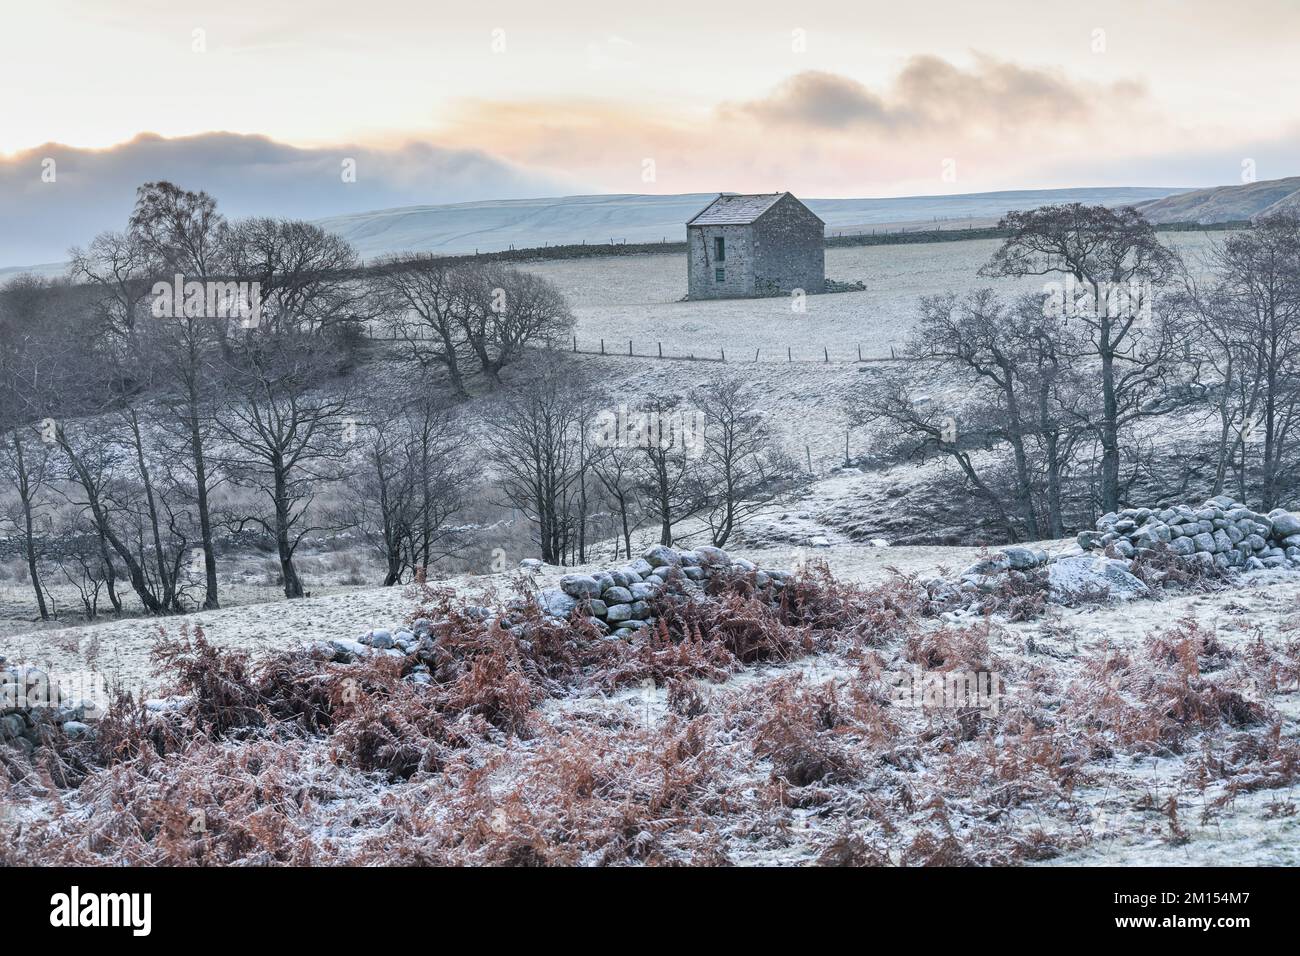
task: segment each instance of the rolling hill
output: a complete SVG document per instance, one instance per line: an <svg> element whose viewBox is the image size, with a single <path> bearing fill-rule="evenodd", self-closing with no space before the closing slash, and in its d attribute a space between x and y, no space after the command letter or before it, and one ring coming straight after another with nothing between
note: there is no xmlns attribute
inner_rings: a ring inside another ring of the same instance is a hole
<svg viewBox="0 0 1300 956"><path fill-rule="evenodd" d="M1137 203L1136 207L1155 223L1196 222L1205 224L1249 220L1277 212L1300 210L1300 177L1270 180L1190 191Z"/></svg>
<svg viewBox="0 0 1300 956"><path fill-rule="evenodd" d="M677 241L685 239L684 222L715 198L716 192L668 195L619 194L476 202L446 205L414 206L324 218L317 223L347 239L364 258L407 251L457 253L488 252L550 244ZM871 199L804 199L827 224L827 234L993 224L1004 212L1062 201L1122 205L1168 197L1176 189L1155 187L1036 190Z"/></svg>
<svg viewBox="0 0 1300 956"><path fill-rule="evenodd" d="M409 206L321 218L315 222L349 241L364 259L402 252L433 252L459 254L564 244L678 242L685 239L685 222L717 196L716 192L666 195L610 194ZM1024 190L886 198L804 199L827 224L827 234L950 229L993 225L1005 212L1053 203L1076 202L1113 206L1159 202L1176 197L1177 189L1160 187L1100 187L1051 190ZM66 273L66 262L29 266L0 266L0 283L23 271L53 277Z"/></svg>

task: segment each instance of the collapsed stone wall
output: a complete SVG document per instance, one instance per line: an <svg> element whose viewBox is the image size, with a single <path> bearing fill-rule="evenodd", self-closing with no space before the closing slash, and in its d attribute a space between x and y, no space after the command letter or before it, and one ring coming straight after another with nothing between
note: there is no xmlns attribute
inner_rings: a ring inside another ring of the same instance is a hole
<svg viewBox="0 0 1300 956"><path fill-rule="evenodd" d="M1191 570L1229 572L1300 568L1300 515L1280 508L1261 515L1227 496L1216 496L1199 506L1179 505L1162 508L1130 508L1101 516L1094 530L1079 532L1075 545L1050 556L1046 551L1020 546L1005 547L963 570L954 581L936 577L924 581L937 610L966 614L997 608L998 601L989 597L1011 585L1045 588L1050 602L1068 604L1097 599L1122 600L1151 595L1151 587L1134 573L1136 560L1161 552L1174 555ZM1148 569L1159 581L1164 573Z"/></svg>
<svg viewBox="0 0 1300 956"><path fill-rule="evenodd" d="M585 613L593 624L615 637L624 638L653 622L648 601L660 592L668 581L678 579L685 591L699 590L718 571L753 572L758 588L782 590L791 575L788 571L765 570L744 559L731 556L721 549L707 546L680 551L663 545L649 548L643 556L626 565L590 574L570 574L560 578L559 587L542 590L540 599L549 615L565 618L576 610Z"/></svg>
<svg viewBox="0 0 1300 956"><path fill-rule="evenodd" d="M560 578L557 586L540 589L533 599L540 610L550 618L567 619L577 612L600 632L611 638L625 639L654 623L650 602L671 581L686 594L701 594L709 579L719 572L752 573L755 587L778 595L792 575L788 571L761 569L749 561L712 547L681 550L657 545L647 550L642 557L623 565L586 574L567 574ZM335 639L319 643L332 649L338 661L374 653L401 656L417 653L421 643L431 632L435 623L423 617L404 630L373 630L355 640ZM497 621L504 627L520 627L516 617L521 608L516 604L499 611L488 607L469 605L464 612L486 623ZM521 569L535 573L543 565L534 558L521 562Z"/></svg>
<svg viewBox="0 0 1300 956"><path fill-rule="evenodd" d="M1150 587L1132 573L1132 561L1087 555L1078 547L1056 554L1021 546L1012 546L997 551L963 570L954 581L937 577L922 581L930 594L932 610L936 612L954 612L961 615L997 610L997 602L988 600L989 596L1003 590L1007 584L1044 589L1049 600L1055 603L1072 604L1083 598L1109 600L1126 600L1150 595Z"/></svg>
<svg viewBox="0 0 1300 956"><path fill-rule="evenodd" d="M654 624L650 601L671 582L685 596L702 596L707 583L716 573L751 573L754 586L775 599L793 576L788 571L757 568L753 563L711 546L685 550L655 545L633 562L588 574L569 574L562 576L557 586L544 588L526 600L547 616L565 621L577 612L607 639L627 639ZM344 664L375 654L398 657L414 656L422 661L428 654L435 621L420 617L409 628L372 630L356 639L332 639L309 643L306 648ZM524 637L528 621L520 600L498 609L473 604L460 611L490 627L494 623ZM433 680L427 664L418 662L408 677L419 684ZM523 571L539 571L543 563L535 559L521 561Z"/></svg>
<svg viewBox="0 0 1300 956"><path fill-rule="evenodd" d="M18 747L30 754L40 742L43 729L58 724L70 738L91 734L91 727L85 721L103 713L100 702L75 699L46 672L33 666L21 665L6 666L5 658L0 657L0 743Z"/></svg>
<svg viewBox="0 0 1300 956"><path fill-rule="evenodd" d="M1197 507L1182 505L1159 509L1131 508L1101 516L1095 529L1079 533L1076 546L1057 554L1021 546L1004 547L962 571L955 580L933 578L923 581L936 611L979 612L984 597L999 590L1006 582L1041 577L1053 602L1069 603L1080 595L1121 600L1150 595L1150 587L1131 572L1141 553L1165 549L1190 561L1226 571L1300 568L1300 515L1280 508L1261 515L1227 496L1218 496ZM754 586L776 598L794 576L787 570L765 569L713 546L682 550L655 545L634 561L610 569L561 577L557 586L539 590L533 599L547 616L563 620L581 613L594 628L612 639L627 639L654 623L651 601L672 581L686 595L701 594L714 574L739 572L752 575ZM103 711L97 702L70 699L41 669L25 666L7 666L0 656L0 742L34 750L44 726L59 724L68 736L94 735L87 722ZM375 654L402 657L419 653L435 624L423 617L406 629L373 629L355 640L338 638L307 643L306 647L344 663ZM501 626L519 628L517 603L502 611L470 604L463 612L486 623L502 617ZM184 706L184 697L145 701L148 712L161 712ZM427 667L421 663L410 676L418 683L432 681ZM525 571L539 571L542 562L530 558L520 564Z"/></svg>

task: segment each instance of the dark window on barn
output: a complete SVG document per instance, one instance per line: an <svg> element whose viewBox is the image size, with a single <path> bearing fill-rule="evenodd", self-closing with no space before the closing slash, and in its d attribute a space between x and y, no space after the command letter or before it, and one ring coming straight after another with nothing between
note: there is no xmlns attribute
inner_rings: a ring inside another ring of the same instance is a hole
<svg viewBox="0 0 1300 956"><path fill-rule="evenodd" d="M725 237L715 237L714 242L715 250L714 259L719 262L725 261L726 256L725 251Z"/></svg>
<svg viewBox="0 0 1300 956"><path fill-rule="evenodd" d="M721 283L725 281L725 268L715 268L715 282Z"/></svg>

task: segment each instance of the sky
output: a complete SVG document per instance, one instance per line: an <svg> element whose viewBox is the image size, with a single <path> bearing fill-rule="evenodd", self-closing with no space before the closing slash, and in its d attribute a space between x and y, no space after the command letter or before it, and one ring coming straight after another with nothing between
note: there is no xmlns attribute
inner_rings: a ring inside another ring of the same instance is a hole
<svg viewBox="0 0 1300 956"><path fill-rule="evenodd" d="M807 197L890 196L1097 185L1201 186L1241 182L1244 167L1261 180L1300 173L1300 86L1293 81L1300 41L1300 3L1295 0L1096 0L1087 4L1054 0L800 0L611 2L607 0L486 0L452 5L421 0L326 0L275 4L262 0L42 0L6 8L0 50L0 233L17 218L84 214L85 224L128 207L135 183L164 175L213 192L236 212L330 215L384 206L559 194L791 190Z"/></svg>

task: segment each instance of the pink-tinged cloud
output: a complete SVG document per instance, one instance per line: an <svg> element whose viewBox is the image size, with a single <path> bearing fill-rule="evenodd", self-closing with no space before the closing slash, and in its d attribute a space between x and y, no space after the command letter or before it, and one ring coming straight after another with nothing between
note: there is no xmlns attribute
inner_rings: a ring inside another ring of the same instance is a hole
<svg viewBox="0 0 1300 956"><path fill-rule="evenodd" d="M1121 77L1103 84L975 54L966 66L932 56L916 56L877 88L836 72L795 72L755 98L691 106L583 98L460 100L440 128L403 134L395 143L303 148L256 135L212 133L168 139L147 133L107 150L79 149L53 144L0 158L0 221L23 227L0 231L0 265L60 260L69 246L86 242L99 230L122 227L139 183L163 178L213 193L229 215L270 214L312 219L412 205L585 193L693 193L789 190L806 197L899 196L1078 186L1201 186L1237 182L1246 157L1262 179L1294 175L1300 167L1300 132L1293 126L1253 137L1206 122L1191 130L1168 119L1138 81ZM340 163L356 159L356 182L340 179ZM47 157L57 163L57 182L46 182L42 175Z"/></svg>
<svg viewBox="0 0 1300 956"><path fill-rule="evenodd" d="M1058 70L1032 68L976 54L967 68L934 56L912 57L891 83L878 90L841 74L811 70L792 75L757 99L717 103L711 110L628 109L627 105L590 99L511 102L463 101L439 138L458 145L475 145L525 166L562 171L610 190L680 192L717 189L753 190L789 188L815 195L893 194L1015 187L1053 180L1055 163L1078 159L1078 150L1103 148L1108 155L1142 156L1175 145L1186 145L1148 100L1141 82L1125 79L1103 85L1075 80ZM647 159L654 161L654 180L644 177Z"/></svg>
<svg viewBox="0 0 1300 956"><path fill-rule="evenodd" d="M728 117L749 116L763 123L829 130L871 129L906 135L954 131L977 132L1032 123L1075 122L1142 95L1140 85L1128 81L1101 88L1072 82L1059 71L1030 68L977 55L973 68L964 69L935 56L912 57L888 90L879 93L848 77L820 71L806 71L790 77L764 98L735 105L724 105L719 112Z"/></svg>

